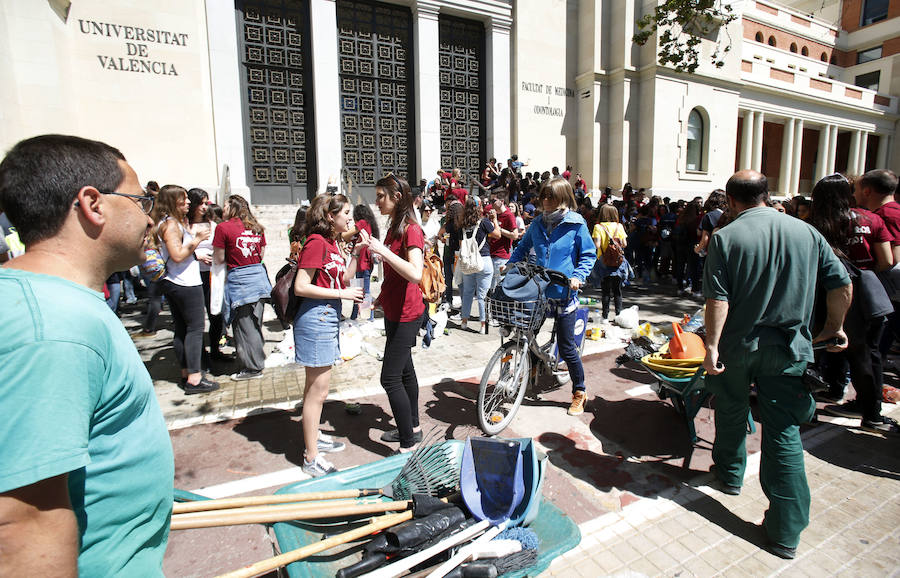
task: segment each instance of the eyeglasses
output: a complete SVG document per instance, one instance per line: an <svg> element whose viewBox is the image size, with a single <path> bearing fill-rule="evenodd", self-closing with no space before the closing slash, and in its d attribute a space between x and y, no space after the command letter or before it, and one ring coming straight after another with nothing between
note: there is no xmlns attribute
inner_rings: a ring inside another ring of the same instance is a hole
<svg viewBox="0 0 900 578"><path fill-rule="evenodd" d="M142 211L146 214L150 214L154 206L155 198L151 195L137 195L121 193L113 191L110 192L106 191L98 191L102 194L121 196L130 198L135 200L136 203L140 206Z"/></svg>

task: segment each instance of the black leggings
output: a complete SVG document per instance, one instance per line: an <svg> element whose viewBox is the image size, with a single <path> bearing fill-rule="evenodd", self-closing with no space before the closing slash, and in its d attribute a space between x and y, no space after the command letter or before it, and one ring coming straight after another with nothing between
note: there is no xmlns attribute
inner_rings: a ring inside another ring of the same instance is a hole
<svg viewBox="0 0 900 578"><path fill-rule="evenodd" d="M167 296L174 323L174 332L173 345L176 356L182 368L190 374L202 371L201 359L203 344L204 316L203 296L203 289L201 285L193 286L181 286L164 279L161 283L162 292Z"/></svg>
<svg viewBox="0 0 900 578"><path fill-rule="evenodd" d="M400 446L404 448L412 447L415 443L413 437L413 429L419 426L418 405L418 384L410 348L415 347L418 331L422 325L422 319L408 322L394 322L384 319L386 342L381 375L381 383L387 394L392 411L399 430Z"/></svg>
<svg viewBox="0 0 900 578"><path fill-rule="evenodd" d="M622 279L616 275L610 275L603 278L601 282L601 288L602 292L601 296L602 314L604 319L608 318L610 299L612 298L616 315L620 313L622 309Z"/></svg>

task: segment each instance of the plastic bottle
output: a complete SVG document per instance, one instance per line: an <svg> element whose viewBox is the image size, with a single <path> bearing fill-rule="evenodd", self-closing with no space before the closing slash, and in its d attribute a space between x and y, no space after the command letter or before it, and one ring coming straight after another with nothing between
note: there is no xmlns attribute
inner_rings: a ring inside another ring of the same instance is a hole
<svg viewBox="0 0 900 578"><path fill-rule="evenodd" d="M701 307L701 308L697 310L683 326L683 330L690 332L694 332L701 327L703 327L705 322L704 319L704 313L705 307Z"/></svg>
<svg viewBox="0 0 900 578"><path fill-rule="evenodd" d="M595 298L589 297L579 297L578 300L580 305L587 305L598 304L599 300Z"/></svg>

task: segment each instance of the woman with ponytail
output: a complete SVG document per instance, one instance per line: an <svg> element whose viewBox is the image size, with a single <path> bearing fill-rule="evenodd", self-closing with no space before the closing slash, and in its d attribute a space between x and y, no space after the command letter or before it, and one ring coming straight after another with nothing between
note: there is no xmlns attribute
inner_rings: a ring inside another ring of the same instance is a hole
<svg viewBox="0 0 900 578"><path fill-rule="evenodd" d="M228 265L222 311L224 323L232 325L236 353L242 369L230 377L235 380L247 380L261 377L265 363L264 340L262 329L264 299L270 296L272 288L262 261L265 253L266 241L263 228L251 213L248 202L241 195L230 195L224 204L224 220L215 229L213 244L213 258L215 263Z"/></svg>
<svg viewBox="0 0 900 578"><path fill-rule="evenodd" d="M361 230L359 239L353 248L348 263L337 242L338 238L353 227L350 203L344 195L327 193L314 198L306 214L306 238L300 253L294 289L295 294L303 298L293 324L296 363L304 366L306 375L302 413L302 425L305 447L302 471L314 477L322 476L338 470L320 454L344 450L345 445L318 431L323 405L328 395L332 365L340 358L339 337L339 323L343 298L358 303L363 299L363 288L348 288L349 281L355 276L360 253L370 241L366 230Z"/></svg>
<svg viewBox="0 0 900 578"><path fill-rule="evenodd" d="M380 382L386 391L398 429L386 432L380 439L400 443L400 452L408 452L422 437L418 414L418 384L411 353L425 313L423 295L419 287L423 270L424 233L416 221L410 185L403 179L390 174L376 182L376 205L383 216L388 216L388 230L384 243L373 237L368 245L372 252L381 256L384 264L384 278L378 300L384 314L386 341Z"/></svg>

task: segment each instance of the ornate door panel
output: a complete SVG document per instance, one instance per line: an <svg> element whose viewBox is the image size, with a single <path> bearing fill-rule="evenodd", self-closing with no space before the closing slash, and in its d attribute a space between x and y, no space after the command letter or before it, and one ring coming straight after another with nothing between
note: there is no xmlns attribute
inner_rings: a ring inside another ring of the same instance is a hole
<svg viewBox="0 0 900 578"><path fill-rule="evenodd" d="M411 14L408 8L380 3L351 0L337 0L338 43L341 106L342 161L356 184L354 191L360 191L371 201L375 182L390 171L409 180L414 168L414 128L412 79L413 65L411 53L412 25Z"/></svg>
<svg viewBox="0 0 900 578"><path fill-rule="evenodd" d="M253 202L259 204L295 204L307 198L307 192L315 190L313 153L314 149L312 99L309 61L304 49L308 44L308 6L306 0L236 0L236 8L239 28L242 96L244 108L244 123L246 132L247 180L253 194Z"/></svg>
<svg viewBox="0 0 900 578"><path fill-rule="evenodd" d="M464 173L477 179L486 162L484 73L481 64L484 60L485 35L483 23L440 15L439 23L439 48L441 167L446 170L458 167Z"/></svg>

